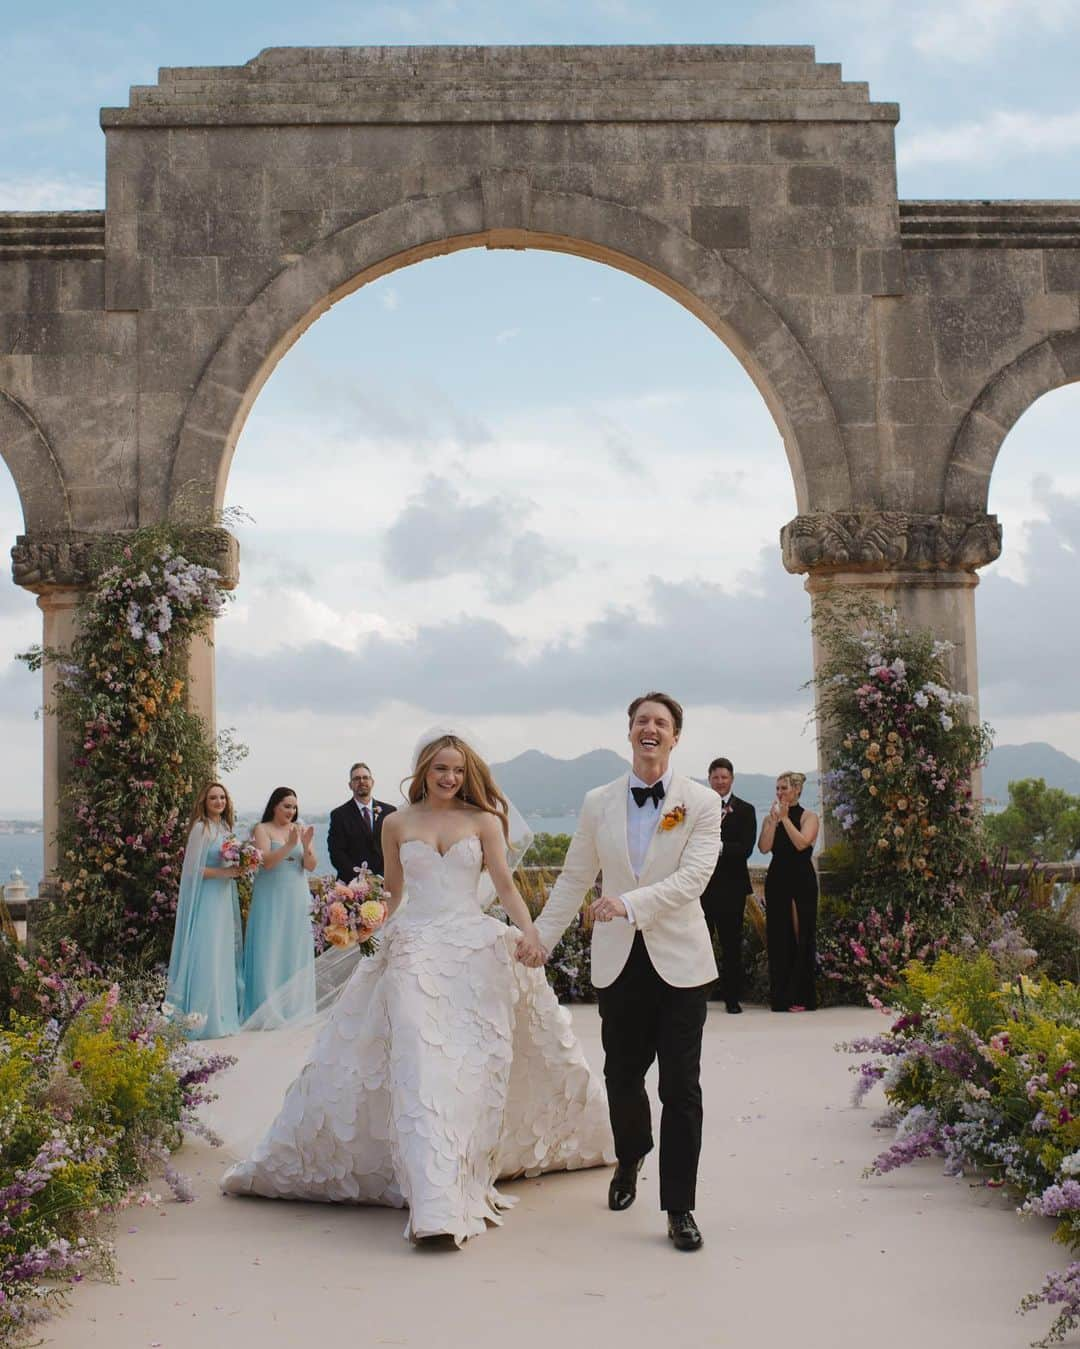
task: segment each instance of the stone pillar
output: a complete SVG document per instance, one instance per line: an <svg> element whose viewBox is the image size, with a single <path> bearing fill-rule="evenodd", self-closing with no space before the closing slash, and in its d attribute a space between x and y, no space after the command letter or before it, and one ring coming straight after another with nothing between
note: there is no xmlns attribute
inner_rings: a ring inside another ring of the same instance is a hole
<svg viewBox="0 0 1080 1349"><path fill-rule="evenodd" d="M70 746L62 734L57 717L50 710L43 713L43 801L44 879L49 882L56 875L58 856L56 835L60 824L59 800L70 766ZM83 592L82 588L57 586L38 592L38 604L43 614L43 645L46 649L69 650L76 631L76 607ZM52 665L45 663L42 670L43 705L47 710L53 703L57 672Z"/></svg>
<svg viewBox="0 0 1080 1349"><path fill-rule="evenodd" d="M784 565L789 572L807 574L806 587L816 611L820 600L838 590L861 592L897 611L907 626L928 629L954 645L948 660L951 685L975 698L974 716L978 717L978 687L974 592L979 580L975 570L993 561L1001 552L1001 529L996 517L988 515L961 517L864 510L859 512L819 512L797 516L780 531ZM825 769L829 756L819 728L818 743L819 770ZM815 630L813 652L815 672L820 668L822 655ZM827 817L823 821L827 845L830 831Z"/></svg>

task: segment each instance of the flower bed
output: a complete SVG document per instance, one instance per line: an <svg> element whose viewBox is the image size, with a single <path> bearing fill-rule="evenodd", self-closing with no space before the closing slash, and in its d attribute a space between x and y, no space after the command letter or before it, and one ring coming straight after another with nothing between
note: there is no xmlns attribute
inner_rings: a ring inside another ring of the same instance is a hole
<svg viewBox="0 0 1080 1349"><path fill-rule="evenodd" d="M882 1175L923 1156L941 1156L948 1175L979 1174L990 1187L1007 1187L1020 1199L1019 1213L1057 1218L1056 1240L1075 1250L1080 1246L1080 988L1017 972L1035 953L1018 947L1005 936L995 938L995 949L964 955L941 953L931 968L914 961L889 999L897 1015L887 1032L840 1047L866 1057L854 1068L856 1104L880 1080L892 1110L888 1122L896 1124L895 1141L872 1162L867 1174ZM1024 1311L1045 1303L1058 1309L1055 1321L1040 1346L1056 1342L1080 1323L1080 1261L1071 1262L1063 1272L1050 1274L1041 1289L1022 1300Z"/></svg>
<svg viewBox="0 0 1080 1349"><path fill-rule="evenodd" d="M0 1032L0 1344L16 1344L62 1300L65 1287L89 1273L112 1274L112 1250L108 1235L108 1216L134 1203L160 1202L145 1187L161 1173L176 1199L184 1202L192 1198L187 1180L172 1167L171 1155L188 1132L210 1137L195 1115L199 1105L212 1098L204 1084L234 1060L199 1054L159 1012L161 989L149 983L126 994L67 943L56 961L31 963L0 941L4 988L13 1008Z"/></svg>

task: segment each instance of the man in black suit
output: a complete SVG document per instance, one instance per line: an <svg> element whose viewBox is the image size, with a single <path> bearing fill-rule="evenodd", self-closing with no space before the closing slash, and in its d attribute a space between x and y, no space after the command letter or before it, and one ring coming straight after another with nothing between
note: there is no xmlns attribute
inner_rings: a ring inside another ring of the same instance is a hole
<svg viewBox="0 0 1080 1349"><path fill-rule="evenodd" d="M373 799L374 778L369 767L361 762L351 766L349 783L353 798L331 811L328 835L328 851L339 880L350 882L365 863L370 871L381 876L384 868L381 840L383 822L386 816L395 810L395 806Z"/></svg>
<svg viewBox="0 0 1080 1349"><path fill-rule="evenodd" d="M729 1013L742 1013L740 1000L743 979L742 956L742 938L746 899L752 892L747 861L754 849L757 835L756 812L752 804L735 796L732 790L734 778L732 763L728 758L718 757L709 766L709 784L722 800L722 850L713 874L701 898L707 922L716 935L720 950L720 991Z"/></svg>

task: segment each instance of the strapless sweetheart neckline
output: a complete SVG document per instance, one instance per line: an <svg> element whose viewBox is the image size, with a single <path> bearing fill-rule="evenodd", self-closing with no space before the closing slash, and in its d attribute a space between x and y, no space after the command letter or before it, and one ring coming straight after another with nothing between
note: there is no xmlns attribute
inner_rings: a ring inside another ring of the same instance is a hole
<svg viewBox="0 0 1080 1349"><path fill-rule="evenodd" d="M478 835L473 834L464 836L456 841L443 853L434 845L423 839L415 838L404 840L399 846L399 850L411 844L417 844L428 849L441 859L445 860L455 849L462 844L474 840L480 842Z"/></svg>

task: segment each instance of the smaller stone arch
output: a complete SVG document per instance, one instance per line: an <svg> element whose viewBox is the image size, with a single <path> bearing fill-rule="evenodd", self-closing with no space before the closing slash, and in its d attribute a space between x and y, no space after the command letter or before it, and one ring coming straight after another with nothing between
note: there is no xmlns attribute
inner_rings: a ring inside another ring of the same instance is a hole
<svg viewBox="0 0 1080 1349"><path fill-rule="evenodd" d="M800 511L842 509L852 501L852 475L836 414L819 372L776 308L722 256L654 217L603 198L532 190L524 173L487 174L478 185L397 204L340 229L279 272L248 305L208 361L184 416L171 472L168 509L173 517L220 507L233 450L253 401L281 355L331 305L365 283L416 261L470 247L513 247L572 253L619 268L662 290L704 322L734 352L762 394L778 426L787 451Z"/></svg>
<svg viewBox="0 0 1080 1349"><path fill-rule="evenodd" d="M69 496L60 466L44 432L31 413L15 396L0 388L0 454L10 470L20 499L26 531L71 530L72 520Z"/></svg>
<svg viewBox="0 0 1080 1349"><path fill-rule="evenodd" d="M987 511L990 479L1002 442L1019 417L1042 395L1080 379L1080 329L1053 334L1028 349L992 376L966 414L954 440L946 472L944 508L947 514L960 516Z"/></svg>

